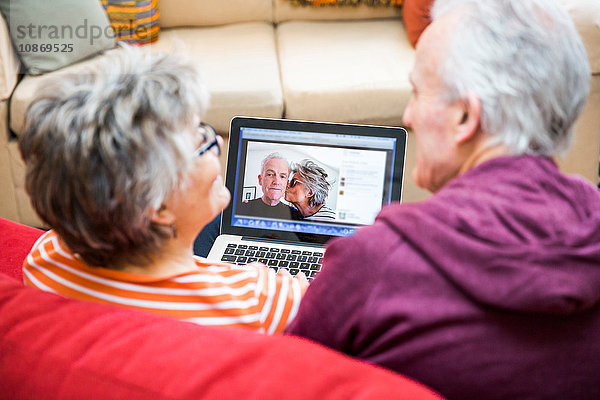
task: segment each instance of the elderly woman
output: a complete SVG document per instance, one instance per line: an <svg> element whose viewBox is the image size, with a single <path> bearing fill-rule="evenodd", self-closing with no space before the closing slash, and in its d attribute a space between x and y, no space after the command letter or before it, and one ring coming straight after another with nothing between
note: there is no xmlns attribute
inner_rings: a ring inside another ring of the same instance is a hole
<svg viewBox="0 0 600 400"><path fill-rule="evenodd" d="M222 140L201 118L207 106L208 96L193 67L172 56L143 54L140 49L126 48L117 49L98 70L61 77L36 98L28 110L25 130L19 148L27 166L26 189L39 216L52 228L36 244L24 264L24 278L27 285L79 299L113 304L175 317L200 324L244 327L267 332L281 332L294 315L307 282L286 274L278 275L261 264L252 264L242 269L219 263L209 263L193 255L193 243L196 236L229 202L230 196L221 179L219 157Z"/></svg>
<svg viewBox="0 0 600 400"><path fill-rule="evenodd" d="M311 160L305 159L293 167L292 171L292 178L289 182L284 199L291 203L299 210L302 215L304 220L323 221L333 221L335 218L335 212L330 208L325 205L331 185L326 179L328 175L324 169Z"/></svg>

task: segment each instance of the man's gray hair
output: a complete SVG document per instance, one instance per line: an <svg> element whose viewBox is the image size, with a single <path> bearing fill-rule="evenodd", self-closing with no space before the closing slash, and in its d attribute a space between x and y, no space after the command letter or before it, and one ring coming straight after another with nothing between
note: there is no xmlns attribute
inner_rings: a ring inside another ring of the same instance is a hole
<svg viewBox="0 0 600 400"><path fill-rule="evenodd" d="M324 169L311 160L305 159L294 165L291 174L298 174L305 186L313 192L313 196L310 197L308 201L309 206L314 207L324 204L328 196L331 185L327 180L328 175Z"/></svg>
<svg viewBox="0 0 600 400"><path fill-rule="evenodd" d="M431 10L434 21L449 12L456 13L460 16L456 31L451 38L447 57L439 72L448 90L448 101L464 98L469 91L481 100L482 110L481 122L483 131L490 137L490 144L504 144L515 154L529 153L548 156L566 152L572 139L574 123L584 107L589 91L590 68L583 44L569 15L555 0L437 0Z"/></svg>
<svg viewBox="0 0 600 400"><path fill-rule="evenodd" d="M286 164L288 168L288 172L290 168L288 161L279 153L275 152L269 154L262 160L261 165L261 174L263 173L265 164L270 160L273 159L279 159L283 160Z"/></svg>
<svg viewBox="0 0 600 400"><path fill-rule="evenodd" d="M208 94L193 66L171 56L144 53L139 49L126 46L111 52L98 68L70 75L61 74L33 101L27 112L25 129L20 141L20 150L27 167L26 187L35 209L44 222L54 229L65 243L88 264L115 268L125 263L148 263L171 234L172 228L151 222L149 215L151 209L158 209L179 186L193 162L194 118L203 114L208 104Z"/></svg>

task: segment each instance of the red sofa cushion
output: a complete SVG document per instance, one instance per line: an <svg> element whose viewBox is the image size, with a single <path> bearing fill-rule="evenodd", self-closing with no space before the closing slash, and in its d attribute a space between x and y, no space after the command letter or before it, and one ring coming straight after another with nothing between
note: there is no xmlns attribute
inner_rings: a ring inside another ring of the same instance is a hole
<svg viewBox="0 0 600 400"><path fill-rule="evenodd" d="M4 219L0 217L0 271L22 282L22 266L23 262L36 240L43 234L42 230L33 228Z"/></svg>
<svg viewBox="0 0 600 400"><path fill-rule="evenodd" d="M437 395L415 382L377 367L352 359L303 339L287 336L268 336L244 330L205 327L126 309L71 300L24 286L0 273L0 385L5 398L55 398L59 399L95 397L105 399L300 399L440 399Z"/></svg>
<svg viewBox="0 0 600 400"><path fill-rule="evenodd" d="M3 398L33 398L56 399L82 398L123 399L362 399L440 399L438 395L418 383L388 371L348 357L300 338L288 336L268 336L244 330L205 327L114 306L81 302L23 286L20 282L22 261L41 231L0 219L0 386ZM7 276L7 272L19 282Z"/></svg>

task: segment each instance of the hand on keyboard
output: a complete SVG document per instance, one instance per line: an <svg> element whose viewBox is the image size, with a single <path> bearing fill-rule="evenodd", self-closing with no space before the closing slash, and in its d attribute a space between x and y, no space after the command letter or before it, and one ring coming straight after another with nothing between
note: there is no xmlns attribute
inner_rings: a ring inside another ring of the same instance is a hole
<svg viewBox="0 0 600 400"><path fill-rule="evenodd" d="M294 276L297 278L300 285L301 293L304 294L309 284L308 280L303 272L299 272ZM290 272L286 269L281 267L277 273L278 274L291 276Z"/></svg>
<svg viewBox="0 0 600 400"><path fill-rule="evenodd" d="M272 246L258 246L242 244L229 243L222 256L221 261L227 262L241 266L253 262L257 261L268 266L276 271L284 270L288 270L292 276L296 276L299 272L303 272L303 274L310 282L320 270L324 250L290 249Z"/></svg>

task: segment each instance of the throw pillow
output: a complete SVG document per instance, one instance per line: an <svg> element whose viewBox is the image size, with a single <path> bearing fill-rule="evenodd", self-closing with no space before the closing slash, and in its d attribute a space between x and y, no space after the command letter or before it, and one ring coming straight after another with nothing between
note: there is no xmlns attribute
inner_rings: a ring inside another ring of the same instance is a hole
<svg viewBox="0 0 600 400"><path fill-rule="evenodd" d="M104 50L114 47L113 33L106 15L98 0L54 0L50 1L28 0L0 0L0 11L8 22L10 33L14 46L29 74L39 74L55 70L83 59Z"/></svg>
<svg viewBox="0 0 600 400"><path fill-rule="evenodd" d="M431 22L430 10L434 0L405 0L403 7L402 14L408 38L412 46L415 47L419 38L422 33Z"/></svg>
<svg viewBox="0 0 600 400"><path fill-rule="evenodd" d="M292 4L298 6L312 6L316 7L325 6L360 6L362 5L372 7L386 7L390 6L401 7L403 0L291 0Z"/></svg>
<svg viewBox="0 0 600 400"><path fill-rule="evenodd" d="M159 24L159 15L157 0L100 0L105 10L115 34L115 42L123 41L131 44L140 45L152 43L158 40L159 33L160 29Z"/></svg>

